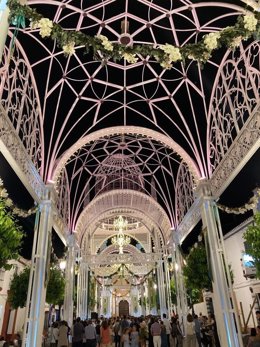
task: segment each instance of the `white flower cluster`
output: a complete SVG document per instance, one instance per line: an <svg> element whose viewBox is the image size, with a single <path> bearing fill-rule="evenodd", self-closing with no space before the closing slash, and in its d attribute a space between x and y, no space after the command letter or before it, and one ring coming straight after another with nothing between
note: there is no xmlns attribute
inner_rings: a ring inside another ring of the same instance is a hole
<svg viewBox="0 0 260 347"><path fill-rule="evenodd" d="M50 19L46 18L41 18L40 20L35 22L31 22L30 25L31 29L40 29L40 33L41 37L49 37L51 34L53 26L53 22Z"/></svg>
<svg viewBox="0 0 260 347"><path fill-rule="evenodd" d="M220 33L218 32L216 33L210 33L204 36L203 39L205 45L208 51L210 51L210 52L218 47L218 40L220 37Z"/></svg>
<svg viewBox="0 0 260 347"><path fill-rule="evenodd" d="M164 51L164 52L168 57L169 58L168 61L171 62L175 62L182 59L182 57L179 48L178 48L174 46L169 44L164 44L166 45L160 45L159 48Z"/></svg>
<svg viewBox="0 0 260 347"><path fill-rule="evenodd" d="M65 45L63 46L62 47L64 54L69 55L71 55L75 53L75 42L70 42Z"/></svg>
<svg viewBox="0 0 260 347"><path fill-rule="evenodd" d="M180 52L179 48L169 44L164 44L166 45L160 45L159 48L164 51L166 59L162 62L159 64L165 69L171 69L172 67L172 62L175 62L182 59L182 56Z"/></svg>
<svg viewBox="0 0 260 347"><path fill-rule="evenodd" d="M254 15L255 14L248 14L250 15L246 15L243 17L244 27L246 29L253 32L254 31L256 30L257 22L258 22Z"/></svg>
<svg viewBox="0 0 260 347"><path fill-rule="evenodd" d="M128 63L132 64L136 63L138 61L138 57L137 59L136 54L125 53L124 52L122 56Z"/></svg>
<svg viewBox="0 0 260 347"><path fill-rule="evenodd" d="M107 37L103 35L97 35L96 37L100 40L104 48L108 51L113 51L113 44L109 41Z"/></svg>
<svg viewBox="0 0 260 347"><path fill-rule="evenodd" d="M238 47L243 39L243 37L241 36L237 36L239 37L236 37L231 41L230 46L231 49L234 49Z"/></svg>

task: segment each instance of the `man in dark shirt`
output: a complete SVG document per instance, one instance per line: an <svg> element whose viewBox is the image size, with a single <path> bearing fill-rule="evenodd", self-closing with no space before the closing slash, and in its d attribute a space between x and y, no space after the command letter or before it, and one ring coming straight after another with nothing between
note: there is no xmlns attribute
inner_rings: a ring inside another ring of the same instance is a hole
<svg viewBox="0 0 260 347"><path fill-rule="evenodd" d="M73 327L73 347L82 347L84 331L84 327L82 323L81 324L81 319L78 317Z"/></svg>

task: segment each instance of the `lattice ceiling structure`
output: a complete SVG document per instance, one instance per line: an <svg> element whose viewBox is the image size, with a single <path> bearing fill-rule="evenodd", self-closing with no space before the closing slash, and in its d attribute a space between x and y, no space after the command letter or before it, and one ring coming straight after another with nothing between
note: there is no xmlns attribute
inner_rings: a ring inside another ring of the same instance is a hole
<svg viewBox="0 0 260 347"><path fill-rule="evenodd" d="M177 62L171 70L164 70L153 58L140 56L137 63L105 61L84 52L83 47L76 47L76 53L66 58L53 40L41 38L37 29L21 28L15 43L16 48L11 58L9 56L14 28L10 27L9 42L4 53L1 80L2 85L1 94L2 102L30 157L45 183L53 182L59 199L58 207L69 230L77 232L79 243L86 249L101 220L121 214L136 219L149 234L152 230L160 233L162 245L167 242L171 227L178 226L194 201L194 188L199 179L211 177L238 136L242 128L259 104L260 74L259 41L242 42L235 52L223 49L215 52L203 68L195 61ZM215 32L226 26L234 24L238 15L245 12L243 1L219 1L104 0L81 1L77 0L47 1L29 0L28 4L69 30L79 30L90 35L103 34L114 42L125 42L155 45L169 43L180 46L199 41L206 33ZM128 22L129 30L127 34L122 29L122 21Z"/></svg>

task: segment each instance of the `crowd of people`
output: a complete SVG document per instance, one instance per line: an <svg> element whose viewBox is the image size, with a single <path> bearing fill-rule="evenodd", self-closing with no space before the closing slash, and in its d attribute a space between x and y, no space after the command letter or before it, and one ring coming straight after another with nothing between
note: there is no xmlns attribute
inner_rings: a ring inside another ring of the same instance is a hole
<svg viewBox="0 0 260 347"><path fill-rule="evenodd" d="M181 327L177 314L169 320L164 313L163 318L151 316L138 318L132 317L113 318L109 319L102 317L96 320L88 320L82 321L78 317L70 330L69 326L63 321L59 323L55 322L49 329L48 334L48 339L50 347L69 347L71 342L73 347L170 347L220 347L215 321L213 315L209 315L209 317L192 315L187 315L187 323L185 329L187 335L183 336L183 327Z"/></svg>
<svg viewBox="0 0 260 347"><path fill-rule="evenodd" d="M188 314L185 328L179 323L178 315L174 315L169 321L164 313L162 320L161 317L150 316L137 318L135 317L118 317L109 319L102 317L99 319L82 321L79 317L74 321L71 329L65 321L55 322L49 328L47 334L47 339L44 339L44 346L47 347L220 347L216 324L214 317L211 313L208 317L202 315ZM260 347L260 311L256 311L256 315L258 327L252 328L250 336L245 336L244 347ZM21 346L21 340L19 339L14 343L10 344L0 337L0 347L17 346ZM182 334L185 329L185 336Z"/></svg>

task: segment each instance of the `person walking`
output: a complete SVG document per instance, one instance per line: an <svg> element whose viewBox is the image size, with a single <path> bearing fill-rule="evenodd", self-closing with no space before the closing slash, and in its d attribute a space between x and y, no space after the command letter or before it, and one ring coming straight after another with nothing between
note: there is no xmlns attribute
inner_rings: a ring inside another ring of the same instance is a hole
<svg viewBox="0 0 260 347"><path fill-rule="evenodd" d="M187 316L186 333L185 340L184 338L184 343L185 347L192 347L196 346L196 341L195 328L195 324L193 320L193 318L191 314L188 314Z"/></svg>
<svg viewBox="0 0 260 347"><path fill-rule="evenodd" d="M163 323L165 327L166 331L167 339L167 347L170 347L170 339L171 329L171 325L169 319L167 319L165 312L163 315Z"/></svg>
<svg viewBox="0 0 260 347"><path fill-rule="evenodd" d="M96 347L97 342L97 338L96 329L94 325L93 325L91 320L89 320L87 326L86 325L85 330L86 346L89 347Z"/></svg>
<svg viewBox="0 0 260 347"><path fill-rule="evenodd" d="M60 327L59 326L58 341L58 347L68 347L68 334L69 330L66 321L62 321Z"/></svg>
<svg viewBox="0 0 260 347"><path fill-rule="evenodd" d="M58 324L59 323L55 322L51 325L53 326L49 328L48 334L50 341L50 347L57 347L58 343L58 335L59 333Z"/></svg>
<svg viewBox="0 0 260 347"><path fill-rule="evenodd" d="M72 345L74 347L82 347L84 331L84 327L82 323L80 318L78 317L73 327Z"/></svg>
<svg viewBox="0 0 260 347"><path fill-rule="evenodd" d="M125 328L125 329L121 338L122 347L130 347L130 343L129 334L130 330L129 328Z"/></svg>
<svg viewBox="0 0 260 347"><path fill-rule="evenodd" d="M197 315L194 316L195 331L196 337L198 344L199 347L202 347L201 334L201 324L199 320Z"/></svg>
<svg viewBox="0 0 260 347"><path fill-rule="evenodd" d="M131 342L131 347L139 347L139 334L137 330L137 326L135 325L133 325L132 330L130 334Z"/></svg>
<svg viewBox="0 0 260 347"><path fill-rule="evenodd" d="M104 347L110 347L111 339L110 329L108 324L107 320L104 320L102 323L100 330L101 346Z"/></svg>
<svg viewBox="0 0 260 347"><path fill-rule="evenodd" d="M115 340L114 339L115 345L115 347L120 347L120 337L121 339L120 332L120 321L118 316L114 324L113 328Z"/></svg>
<svg viewBox="0 0 260 347"><path fill-rule="evenodd" d="M151 326L151 333L153 337L153 343L154 347L161 347L161 327L159 323L158 324L158 319L156 318L154 323Z"/></svg>
<svg viewBox="0 0 260 347"><path fill-rule="evenodd" d="M139 335L140 343L140 347L146 347L146 341L148 337L148 328L146 324L145 320L143 320L140 322Z"/></svg>

